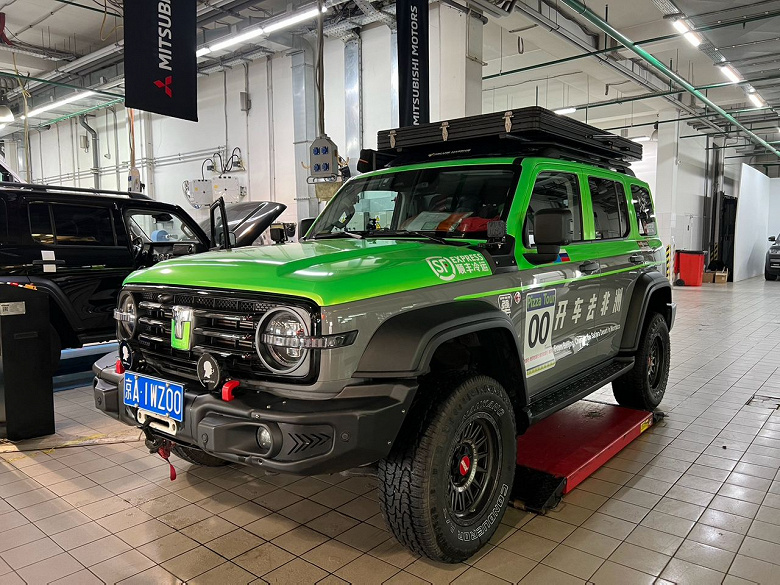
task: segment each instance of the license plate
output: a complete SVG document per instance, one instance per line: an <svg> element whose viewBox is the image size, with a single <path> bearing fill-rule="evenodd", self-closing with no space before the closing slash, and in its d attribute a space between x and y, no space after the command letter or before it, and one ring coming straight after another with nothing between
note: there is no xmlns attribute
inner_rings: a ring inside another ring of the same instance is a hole
<svg viewBox="0 0 780 585"><path fill-rule="evenodd" d="M125 405L139 408L150 413L170 418L178 422L183 422L184 389L183 385L127 371L124 376L124 384L123 401Z"/></svg>

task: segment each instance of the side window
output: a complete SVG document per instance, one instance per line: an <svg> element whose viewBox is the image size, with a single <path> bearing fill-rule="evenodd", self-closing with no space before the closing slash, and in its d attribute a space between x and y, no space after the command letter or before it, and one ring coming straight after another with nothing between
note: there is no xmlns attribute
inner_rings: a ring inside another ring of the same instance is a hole
<svg viewBox="0 0 780 585"><path fill-rule="evenodd" d="M8 241L8 224L7 211L6 204L4 200L0 200L0 242Z"/></svg>
<svg viewBox="0 0 780 585"><path fill-rule="evenodd" d="M581 202L578 178L576 174L551 171L541 173L537 176L526 215L524 230L524 237L527 245L532 248L535 244L534 239L534 225L536 213L543 209L570 209L572 213L572 242L582 241L582 231Z"/></svg>
<svg viewBox="0 0 780 585"><path fill-rule="evenodd" d="M33 239L41 244L54 245L54 232L52 228L50 213L48 204L38 202L28 204L30 229L30 233Z"/></svg>
<svg viewBox="0 0 780 585"><path fill-rule="evenodd" d="M653 203L649 191L645 188L638 185L631 185L632 200L637 216L640 236L657 236L657 229Z"/></svg>
<svg viewBox="0 0 780 585"><path fill-rule="evenodd" d="M593 210L596 239L618 239L628 235L628 221L627 204L624 187L621 183L613 180L589 176L588 181Z"/></svg>
<svg viewBox="0 0 780 585"><path fill-rule="evenodd" d="M52 204L56 233L56 245L80 245L103 246L114 246L114 235L111 220L110 210L106 207L80 206L64 204Z"/></svg>

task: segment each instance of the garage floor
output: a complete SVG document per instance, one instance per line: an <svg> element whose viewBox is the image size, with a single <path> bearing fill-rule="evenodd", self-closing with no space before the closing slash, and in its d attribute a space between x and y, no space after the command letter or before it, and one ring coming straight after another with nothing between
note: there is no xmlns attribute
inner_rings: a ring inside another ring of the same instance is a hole
<svg viewBox="0 0 780 585"><path fill-rule="evenodd" d="M779 312L780 284L756 279L740 284L677 290L678 322L673 334L673 371L663 408L669 415L569 495L558 509L544 518L510 509L491 545L466 565L437 565L410 555L385 532L370 480L337 476L298 479L241 468L196 468L175 460L180 478L170 483L166 464L147 453L139 442L0 454L0 583L123 583L297 583L496 583L511 582L557 584L730 583L780 583L780 431ZM100 420L98 433L110 431L92 410L90 389L61 392L56 398L59 420L87 426ZM612 399L609 390L599 393L600 399Z"/></svg>

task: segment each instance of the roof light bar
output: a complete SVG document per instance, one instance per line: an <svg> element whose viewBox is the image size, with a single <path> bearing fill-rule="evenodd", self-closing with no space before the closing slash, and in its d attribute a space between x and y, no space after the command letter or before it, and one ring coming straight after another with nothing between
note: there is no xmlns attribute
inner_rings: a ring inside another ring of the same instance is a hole
<svg viewBox="0 0 780 585"><path fill-rule="evenodd" d="M94 91L87 91L83 92L75 93L66 98L39 107L32 110L27 113L28 118L36 117L43 113L89 97L96 94ZM20 117L24 119L25 115Z"/></svg>
<svg viewBox="0 0 780 585"><path fill-rule="evenodd" d="M555 110L554 109L554 113L560 115L566 115L574 113L577 111L577 107L565 107L567 108L563 108Z"/></svg>
<svg viewBox="0 0 780 585"><path fill-rule="evenodd" d="M241 44L248 42L260 36L269 34L301 23L312 19L318 16L320 9L316 7L305 11L271 23L264 27L255 27L210 45L199 48L196 52L196 57L202 57L213 52L220 51ZM322 6L322 14L328 12L328 7Z"/></svg>

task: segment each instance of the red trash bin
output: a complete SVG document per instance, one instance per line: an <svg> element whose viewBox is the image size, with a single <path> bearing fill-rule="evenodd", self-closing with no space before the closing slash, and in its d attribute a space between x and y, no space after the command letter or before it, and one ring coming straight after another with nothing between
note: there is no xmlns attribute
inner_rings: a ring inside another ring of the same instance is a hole
<svg viewBox="0 0 780 585"><path fill-rule="evenodd" d="M685 286L701 286L702 282L705 265L705 252L699 251L678 250L676 253L676 271L679 279L674 284L681 284Z"/></svg>

